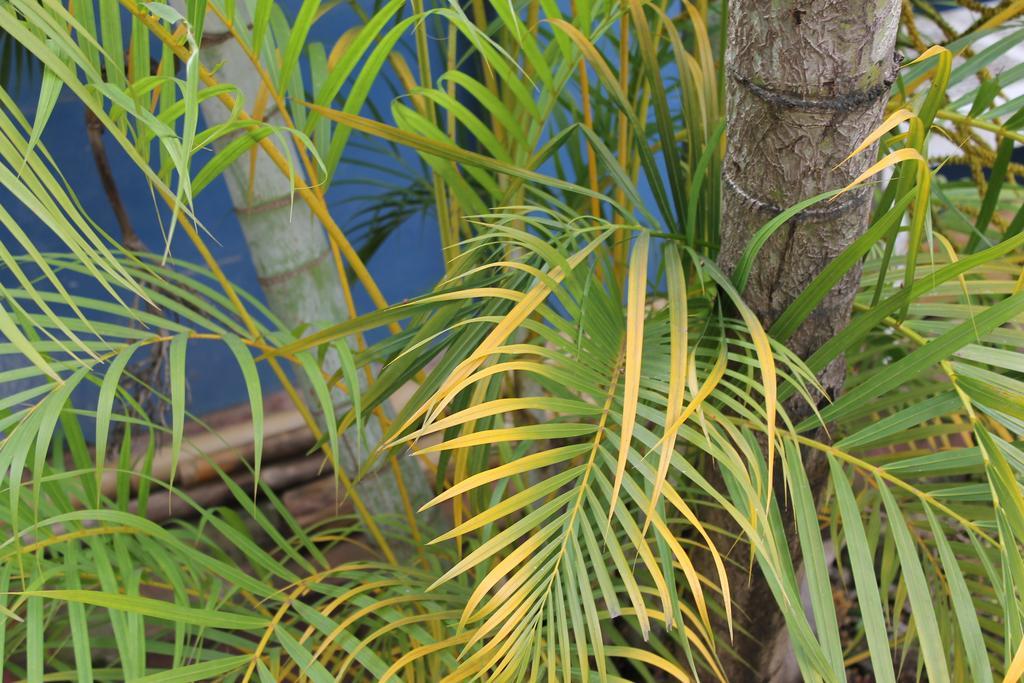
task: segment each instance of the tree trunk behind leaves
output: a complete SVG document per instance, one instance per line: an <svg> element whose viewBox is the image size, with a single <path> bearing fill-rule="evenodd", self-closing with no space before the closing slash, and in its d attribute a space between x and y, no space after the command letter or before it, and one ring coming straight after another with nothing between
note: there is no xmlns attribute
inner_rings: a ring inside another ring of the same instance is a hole
<svg viewBox="0 0 1024 683"><path fill-rule="evenodd" d="M276 167L267 154L257 148L254 158L246 152L225 171L224 176L263 291L271 311L290 329L306 324L313 329L345 320L349 313L323 225L297 194L293 194L291 180ZM238 88L234 95L250 115L261 90L262 79L237 41L231 37L222 21L213 13L207 13L200 61L215 73L220 81ZM405 515L402 499L389 468L385 466L361 480L359 493L371 514ZM399 464L415 510L431 498L426 478L413 458L401 458ZM339 463L350 477L354 476L368 455L351 428L339 438ZM217 99L210 97L202 102L201 111L208 125L227 122L231 112ZM308 407L323 421L317 397L301 372L296 374L296 382ZM381 440L380 424L374 417L365 422L366 441L371 447ZM274 126L283 126L284 120L271 100L265 107L261 118ZM341 366L337 354L331 351L324 359L324 370L332 375ZM331 394L339 411L348 408L348 399L337 389ZM228 135L213 145L218 151L232 140ZM237 21L246 14L244 6L236 5ZM299 165L294 147L285 152ZM184 1L174 4L184 13ZM305 182L300 175L294 182Z"/></svg>
<svg viewBox="0 0 1024 683"><path fill-rule="evenodd" d="M876 158L870 150L840 165L850 152L880 123L899 61L894 54L900 11L900 0L731 0L725 67L727 71L727 151L723 167L723 206L721 266L731 274L751 236L767 221L796 202L847 185ZM871 192L860 188L830 203L819 203L780 228L759 252L743 296L767 329L823 269L868 228ZM720 650L728 681L789 681L798 679L782 618L765 581L756 568L748 579L749 546L728 541L740 530L724 514L713 520L727 532L716 539L719 549L730 550L729 577L737 622L736 659ZM858 265L842 279L789 341L788 346L804 359L847 325L861 272ZM827 467L822 455L804 454L812 491L819 496L826 480ZM841 389L846 365L840 357L818 376L831 397ZM797 563L801 562L792 511L782 510L790 548ZM787 408L795 422L811 412L794 401ZM723 624L717 624L719 642L730 642ZM780 502L786 498L775 481Z"/></svg>

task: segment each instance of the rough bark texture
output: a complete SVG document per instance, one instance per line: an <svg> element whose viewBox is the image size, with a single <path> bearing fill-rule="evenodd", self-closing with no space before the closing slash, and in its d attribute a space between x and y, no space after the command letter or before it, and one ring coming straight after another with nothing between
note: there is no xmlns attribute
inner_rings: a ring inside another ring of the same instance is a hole
<svg viewBox="0 0 1024 683"><path fill-rule="evenodd" d="M258 150L253 166L247 153L228 168L224 176L264 294L270 309L290 328L305 324L317 327L342 321L348 317L344 296L323 226L310 209L297 195L293 199L290 179L280 171L266 153ZM208 13L200 54L201 62L216 73L218 80L237 87L247 112L258 99L261 78L238 43L226 32L226 28L216 15ZM365 478L359 493L372 514L404 514L402 501L391 475ZM403 458L400 463L414 509L428 501L430 494L424 474L412 458ZM354 475L367 456L352 430L341 437L339 459L349 476ZM212 125L226 122L231 113L217 98L208 98L200 106L206 123ZM310 407L316 410L320 403L300 374L297 382ZM380 440L380 424L372 418L366 423L367 441L372 444ZM270 104L262 119L276 126L284 125L282 116ZM337 354L329 353L325 360L325 370L332 374L341 366ZM334 392L335 404L342 408L348 401L341 391ZM236 20L240 21L246 11L242 3L236 6ZM215 144L218 149L232 140L226 135ZM180 11L184 11L184 2L174 2ZM298 159L293 148L289 157Z"/></svg>
<svg viewBox="0 0 1024 683"><path fill-rule="evenodd" d="M720 265L731 274L751 236L768 220L800 200L846 185L867 167L875 156L869 151L844 164L838 165L880 123L898 61L894 53L900 10L900 0L731 0L726 57L727 81L727 151L723 167L723 211ZM824 267L866 230L869 218L870 192L861 189L807 210L776 232L763 248L751 272L744 298L768 328ZM738 623L735 659L721 653L729 681L796 680L783 621L765 581L756 570L748 580L749 547L726 540L740 530L724 514L718 522L727 530L718 540L719 548L731 549L730 581ZM860 273L859 265L844 277L787 344L805 358L847 325ZM819 376L830 396L841 390L845 366L841 358ZM827 470L821 457L805 456L812 490L819 493ZM795 562L800 560L792 514L783 510ZM787 407L792 417L801 418L810 412L795 402ZM721 642L728 642L728 632L720 629ZM746 628L749 638L738 634Z"/></svg>

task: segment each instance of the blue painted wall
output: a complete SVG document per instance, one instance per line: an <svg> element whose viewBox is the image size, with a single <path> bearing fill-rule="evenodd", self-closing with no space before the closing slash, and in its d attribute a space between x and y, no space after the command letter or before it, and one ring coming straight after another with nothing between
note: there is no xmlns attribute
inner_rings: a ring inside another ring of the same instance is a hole
<svg viewBox="0 0 1024 683"><path fill-rule="evenodd" d="M112 236L119 236L118 225L98 177L86 131L83 105L66 90L62 95L43 134L42 140L90 217ZM398 301L427 291L443 273L438 235L431 215L411 219L387 240L368 265L388 301ZM196 198L196 212L210 234L209 246L228 276L237 286L259 295L255 272L223 181L214 182ZM232 357L221 345L200 342L190 345L188 355L190 411L201 414L247 400L243 381ZM143 176L112 139L104 140L123 202L138 234L151 251L162 252L165 243L151 193ZM38 219L1 189L0 202L12 213L42 252L61 249L60 243ZM341 34L357 22L350 9L341 6L331 11L314 29L312 39L325 42L328 49ZM343 231L361 205L343 202L347 193L364 194L373 188L351 185L329 188L327 198L334 206L333 214ZM176 258L201 263L189 240L179 232L172 241L171 254ZM29 120L33 119L37 84L28 82L20 90L16 99ZM86 277L70 277L66 284L72 292L100 296L102 291ZM383 176L363 166L352 165L352 170L342 170L337 175L394 181L394 176ZM383 83L371 93L374 100L386 112L392 94ZM372 311L372 304L360 287L354 292L360 312ZM270 373L263 374L264 388L273 391L278 384ZM9 367L21 359L0 357L0 368ZM0 272L0 284L9 281ZM166 226L167 210L163 210L163 221ZM13 387L0 387L0 391L11 391ZM2 234L5 245L11 241Z"/></svg>

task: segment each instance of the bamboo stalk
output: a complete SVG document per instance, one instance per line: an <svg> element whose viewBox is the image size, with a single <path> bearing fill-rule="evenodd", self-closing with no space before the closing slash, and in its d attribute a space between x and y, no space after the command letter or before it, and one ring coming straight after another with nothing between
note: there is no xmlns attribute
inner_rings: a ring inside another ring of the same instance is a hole
<svg viewBox="0 0 1024 683"><path fill-rule="evenodd" d="M177 461L174 485L186 489L217 479L215 465L229 474L241 469L244 462L251 462L254 454L252 423L247 420L227 425L212 432L206 431L196 434L194 425L191 437L187 434ZM314 441L300 413L293 406L265 414L264 422L264 447L262 459L265 463L304 453L313 445ZM173 457L172 448L168 445L156 449L148 475L162 481L168 481L172 470ZM116 490L118 472L108 469L103 472L102 493L106 496L113 496ZM141 471L143 459L136 457L135 471ZM137 489L138 477L132 477L132 489Z"/></svg>
<svg viewBox="0 0 1024 683"><path fill-rule="evenodd" d="M220 472L230 475L234 484L247 491L253 490L254 476L252 469L254 450L252 426L248 406L242 404L205 416L202 422L188 422L185 427L185 437L175 470L174 492L163 490L150 494L146 512L147 518L158 523L174 519L188 519L197 513L182 495L203 507L234 505L235 499ZM283 392L266 396L264 403L264 441L260 481L281 497L284 504L301 524L309 525L335 515L354 512L352 504L338 487L334 474L321 452L310 453L315 441L302 416ZM172 468L172 450L168 445L157 448L150 465L149 476L160 481L168 481ZM105 496L115 496L118 473L109 469L104 472L101 489ZM407 458L414 472L436 467L435 461L418 462L415 458ZM388 472L369 476L365 481L382 486L387 486ZM393 397L402 400L415 390L411 381ZM145 460L136 452L134 470L140 474ZM131 491L138 490L139 476L132 476ZM128 506L134 513L139 507L134 499ZM440 440L435 434L423 442Z"/></svg>
<svg viewBox="0 0 1024 683"><path fill-rule="evenodd" d="M161 491L150 495L146 511L147 519L159 523L172 519L187 519L199 514L188 499L205 508L223 505L236 506L235 498L226 482L218 478L177 492ZM317 475L323 468L323 458L298 456L262 469L260 475L261 482L276 492L284 490L297 484L318 480ZM254 478L252 471L244 471L231 479L243 490L252 491ZM129 506L130 512L138 512L137 501L132 501ZM333 481L333 476L328 474L319 478Z"/></svg>

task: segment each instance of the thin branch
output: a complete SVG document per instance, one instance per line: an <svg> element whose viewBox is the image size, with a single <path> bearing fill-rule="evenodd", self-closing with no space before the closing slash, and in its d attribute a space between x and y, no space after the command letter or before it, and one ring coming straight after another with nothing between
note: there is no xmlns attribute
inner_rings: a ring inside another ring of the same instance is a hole
<svg viewBox="0 0 1024 683"><path fill-rule="evenodd" d="M115 179L102 139L104 128L100 120L88 107L85 111L86 128L94 160L104 189L121 231L121 242L124 247L132 251L148 251L134 229L120 196Z"/></svg>

